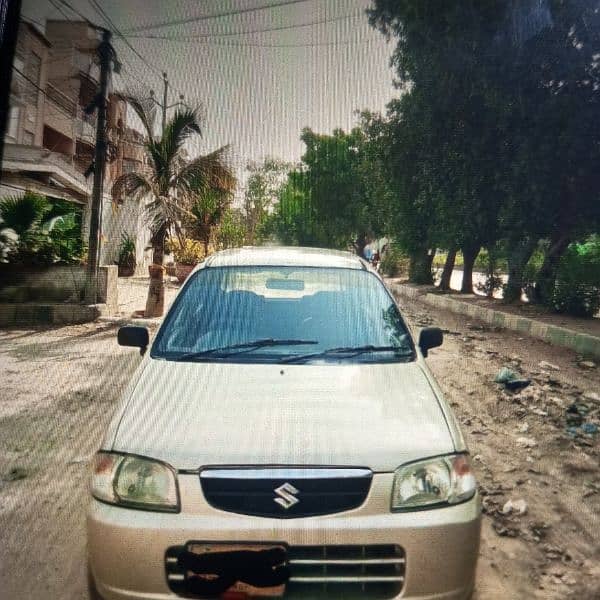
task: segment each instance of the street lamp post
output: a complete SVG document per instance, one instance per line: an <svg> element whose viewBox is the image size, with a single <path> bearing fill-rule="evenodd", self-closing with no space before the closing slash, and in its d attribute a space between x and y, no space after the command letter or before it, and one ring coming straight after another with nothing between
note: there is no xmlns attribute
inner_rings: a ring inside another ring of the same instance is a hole
<svg viewBox="0 0 600 600"><path fill-rule="evenodd" d="M161 108L162 112L162 127L161 132L164 132L166 125L167 110L174 107L181 105L185 105L184 100L184 94L180 94L178 102L168 105L168 94L169 84L166 72L163 72L163 99L162 103L156 99L154 90L150 90L150 98L155 104Z"/></svg>

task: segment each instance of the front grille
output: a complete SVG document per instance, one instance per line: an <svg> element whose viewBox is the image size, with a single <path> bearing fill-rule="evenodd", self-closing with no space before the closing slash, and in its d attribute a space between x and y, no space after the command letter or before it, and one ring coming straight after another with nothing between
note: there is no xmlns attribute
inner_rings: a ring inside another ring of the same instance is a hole
<svg viewBox="0 0 600 600"><path fill-rule="evenodd" d="M210 505L224 511L256 516L280 518L294 518L314 516L336 513L359 507L366 499L371 485L372 473L369 469L361 468L247 468L208 468L201 471L200 478L203 494Z"/></svg>
<svg viewBox="0 0 600 600"><path fill-rule="evenodd" d="M374 545L366 546L354 545L352 546L297 546L289 548L288 554L291 576L286 589L286 597L321 598L390 598L399 594L403 586L405 570L405 558L403 550L397 545Z"/></svg>
<svg viewBox="0 0 600 600"><path fill-rule="evenodd" d="M395 597L401 592L404 582L406 562L404 551L399 545L339 545L317 546L290 546L286 548L290 577L286 585L284 598L326 599L353 599L364 598L381 600ZM192 597L187 587L187 575L178 567L177 558L180 552L199 542L189 542L184 546L175 546L168 549L165 558L165 564L167 581L171 590L181 596Z"/></svg>

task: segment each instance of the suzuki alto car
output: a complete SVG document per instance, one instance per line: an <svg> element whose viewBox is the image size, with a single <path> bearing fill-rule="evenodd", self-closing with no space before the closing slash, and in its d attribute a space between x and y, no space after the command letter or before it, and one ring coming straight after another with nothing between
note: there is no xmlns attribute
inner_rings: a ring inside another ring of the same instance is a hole
<svg viewBox="0 0 600 600"><path fill-rule="evenodd" d="M119 332L120 345L139 347L144 357L113 418L93 463L88 528L90 583L93 593L106 600L156 600L224 597L465 599L473 590L480 534L480 504L464 438L424 359L430 349L442 343L442 332L435 328L422 329L416 342L380 277L361 259L349 253L313 249L272 247L228 250L211 256L188 277L151 344L145 328L124 326Z"/></svg>

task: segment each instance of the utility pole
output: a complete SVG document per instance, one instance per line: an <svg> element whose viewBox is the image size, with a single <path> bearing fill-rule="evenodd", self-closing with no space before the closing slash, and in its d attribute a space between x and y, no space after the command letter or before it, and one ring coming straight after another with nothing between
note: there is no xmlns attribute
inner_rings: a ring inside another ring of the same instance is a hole
<svg viewBox="0 0 600 600"><path fill-rule="evenodd" d="M102 33L102 40L98 47L98 54L100 62L100 89L96 98L97 114L96 143L95 149L93 186L91 208L88 253L88 279L86 293L86 300L91 303L97 303L98 267L100 256L102 221L102 206L107 144L106 134L107 112L108 81L112 62L115 58L115 52L111 45L111 32L103 28Z"/></svg>
<svg viewBox="0 0 600 600"><path fill-rule="evenodd" d="M166 125L167 106L168 98L168 84L167 73L163 71L163 83L164 91L163 95L162 114L162 121L161 138L164 133Z"/></svg>

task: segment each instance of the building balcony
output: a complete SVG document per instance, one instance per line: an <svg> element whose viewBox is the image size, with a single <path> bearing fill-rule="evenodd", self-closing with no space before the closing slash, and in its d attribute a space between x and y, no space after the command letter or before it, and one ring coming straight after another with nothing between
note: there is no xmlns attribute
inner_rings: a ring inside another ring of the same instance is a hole
<svg viewBox="0 0 600 600"><path fill-rule="evenodd" d="M86 205L91 189L91 185L72 163L66 160L63 155L43 148L13 144L5 145L2 167L2 183L10 183L14 187L20 187L53 197L58 197Z"/></svg>

